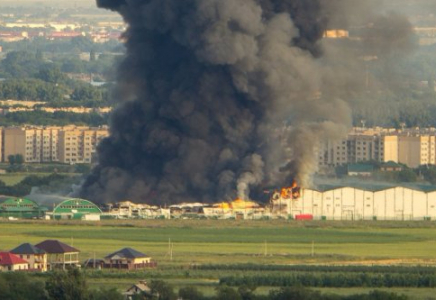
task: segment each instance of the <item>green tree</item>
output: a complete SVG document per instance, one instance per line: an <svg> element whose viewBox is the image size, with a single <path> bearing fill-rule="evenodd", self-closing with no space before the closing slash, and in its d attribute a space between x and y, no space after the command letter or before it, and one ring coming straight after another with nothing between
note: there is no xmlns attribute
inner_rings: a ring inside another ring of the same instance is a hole
<svg viewBox="0 0 436 300"><path fill-rule="evenodd" d="M9 163L12 167L15 163L15 155L8 155L8 156L7 158Z"/></svg>
<svg viewBox="0 0 436 300"><path fill-rule="evenodd" d="M150 299L157 300L174 300L177 298L176 295L173 290L172 286L171 286L167 283L161 280L152 280L150 283L150 289L151 295L152 295Z"/></svg>
<svg viewBox="0 0 436 300"><path fill-rule="evenodd" d="M89 173L91 170L91 165L89 164L76 164L75 167L75 172L78 173L85 174L89 174Z"/></svg>
<svg viewBox="0 0 436 300"><path fill-rule="evenodd" d="M436 184L436 166L430 165L423 165L418 168L418 172L424 177L424 179L432 184Z"/></svg>
<svg viewBox="0 0 436 300"><path fill-rule="evenodd" d="M373 291L368 294L360 294L348 296L343 298L345 300L407 300L408 298L407 296L398 294L381 291L377 290Z"/></svg>
<svg viewBox="0 0 436 300"><path fill-rule="evenodd" d="M96 54L95 50L91 50L90 53L90 61L92 62L96 61Z"/></svg>
<svg viewBox="0 0 436 300"><path fill-rule="evenodd" d="M243 300L254 300L256 297L254 293L254 292L256 289L256 287L254 286L250 286L244 285L238 287L238 291L242 299Z"/></svg>
<svg viewBox="0 0 436 300"><path fill-rule="evenodd" d="M94 44L90 38L86 37L73 37L70 42L72 50L73 48L82 52L88 52L92 49Z"/></svg>
<svg viewBox="0 0 436 300"><path fill-rule="evenodd" d="M48 279L46 283L46 289L49 295L49 299L58 300L84 300L88 299L88 294L89 294L85 278L78 268L71 268L67 272L61 271L53 272Z"/></svg>
<svg viewBox="0 0 436 300"><path fill-rule="evenodd" d="M90 85L81 85L74 89L73 93L71 95L71 99L75 101L87 101L91 100L97 102L101 102L102 100L102 94L101 90Z"/></svg>
<svg viewBox="0 0 436 300"><path fill-rule="evenodd" d="M46 82L53 83L58 83L65 82L66 78L65 74L61 72L60 68L55 65L51 64L46 64L40 68L38 74L37 72L36 78L37 78Z"/></svg>
<svg viewBox="0 0 436 300"><path fill-rule="evenodd" d="M216 298L218 300L226 300L230 299L235 300L242 300L242 298L240 294L234 289L230 287L226 286L220 286L216 289L217 293Z"/></svg>
<svg viewBox="0 0 436 300"><path fill-rule="evenodd" d="M200 292L194 287L190 286L188 286L180 289L178 293L179 297L183 299L184 300L200 300L204 299L204 295Z"/></svg>
<svg viewBox="0 0 436 300"><path fill-rule="evenodd" d="M36 52L35 57L37 61L42 61L40 62L44 61L43 53L39 48Z"/></svg>
<svg viewBox="0 0 436 300"><path fill-rule="evenodd" d="M89 293L89 300L123 300L126 298L115 288L111 288L113 289L102 289L91 291Z"/></svg>
<svg viewBox="0 0 436 300"><path fill-rule="evenodd" d="M25 273L15 272L6 273L0 274L0 300L47 300L48 298L42 281L31 278Z"/></svg>
<svg viewBox="0 0 436 300"><path fill-rule="evenodd" d="M268 299L273 300L314 300L323 299L322 295L317 291L312 291L306 288L300 287L287 287L279 290L274 290L269 293L269 295Z"/></svg>
<svg viewBox="0 0 436 300"><path fill-rule="evenodd" d="M37 72L42 62L36 59L36 53L32 53L25 51L15 51L7 53L6 58L0 63L0 70L2 71L10 77L21 78L30 77Z"/></svg>
<svg viewBox="0 0 436 300"><path fill-rule="evenodd" d="M19 154L16 154L15 157L15 163L18 165L22 165L24 163L24 159L23 155Z"/></svg>
<svg viewBox="0 0 436 300"><path fill-rule="evenodd" d="M399 172L398 177L401 183L402 182L416 182L417 178L417 175L413 170L408 168L405 168Z"/></svg>

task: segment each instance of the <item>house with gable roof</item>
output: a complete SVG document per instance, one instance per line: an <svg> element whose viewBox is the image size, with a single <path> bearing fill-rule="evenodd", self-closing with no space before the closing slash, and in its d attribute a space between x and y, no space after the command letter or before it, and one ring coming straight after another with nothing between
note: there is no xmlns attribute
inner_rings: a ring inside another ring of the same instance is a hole
<svg viewBox="0 0 436 300"><path fill-rule="evenodd" d="M148 297L151 297L152 295L151 290L146 281L144 280L140 280L138 283L134 284L126 290L123 294L125 295L126 299L130 300L134 298L135 296L140 295Z"/></svg>
<svg viewBox="0 0 436 300"><path fill-rule="evenodd" d="M146 268L151 267L155 267L156 263L151 261L151 257L134 249L127 247L112 253L108 255L104 258L104 268L114 268L132 270Z"/></svg>
<svg viewBox="0 0 436 300"><path fill-rule="evenodd" d="M18 256L22 259L26 260L29 264L29 269L36 271L47 272L47 252L42 249L38 248L33 245L29 243L24 243L11 250L10 252Z"/></svg>
<svg viewBox="0 0 436 300"><path fill-rule="evenodd" d="M27 270L29 269L29 265L27 261L10 252L0 252L0 271L12 271Z"/></svg>
<svg viewBox="0 0 436 300"><path fill-rule="evenodd" d="M57 240L46 240L34 246L43 250L47 253L47 265L48 269L52 270L58 268L66 269L66 267L73 267L80 266L79 259L79 250L73 247L61 242Z"/></svg>

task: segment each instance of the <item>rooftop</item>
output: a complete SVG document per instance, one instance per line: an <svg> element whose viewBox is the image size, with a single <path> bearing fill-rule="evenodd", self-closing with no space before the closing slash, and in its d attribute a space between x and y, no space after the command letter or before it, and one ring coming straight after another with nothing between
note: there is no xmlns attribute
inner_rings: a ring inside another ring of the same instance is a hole
<svg viewBox="0 0 436 300"><path fill-rule="evenodd" d="M24 243L11 250L10 252L16 254L42 254L47 253L42 249L38 248L33 245L29 243Z"/></svg>
<svg viewBox="0 0 436 300"><path fill-rule="evenodd" d="M9 252L0 252L0 265L5 265L7 266L19 264L28 264L28 262L14 254Z"/></svg>
<svg viewBox="0 0 436 300"><path fill-rule="evenodd" d="M358 173L369 172L373 172L373 167L372 165L360 164L349 164L347 168L348 168L348 172L354 172Z"/></svg>
<svg viewBox="0 0 436 300"><path fill-rule="evenodd" d="M45 250L47 253L52 254L79 252L81 252L79 250L73 247L63 243L57 240L47 240L35 245L38 248Z"/></svg>
<svg viewBox="0 0 436 300"><path fill-rule="evenodd" d="M123 258L136 258L147 257L149 256L145 254L135 250L136 249L128 248L128 247L112 253L106 256L105 258L110 259L115 256L117 256Z"/></svg>

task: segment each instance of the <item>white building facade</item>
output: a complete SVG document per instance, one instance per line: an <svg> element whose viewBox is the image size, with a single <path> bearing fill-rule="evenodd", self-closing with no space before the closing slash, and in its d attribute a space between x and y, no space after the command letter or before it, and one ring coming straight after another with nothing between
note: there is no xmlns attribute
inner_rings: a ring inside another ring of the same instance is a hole
<svg viewBox="0 0 436 300"><path fill-rule="evenodd" d="M312 215L314 219L337 220L436 220L436 191L430 192L425 192L402 187L396 187L375 191L371 191L350 187L342 187L324 191L320 191L309 189L303 189L300 198L296 200L286 200L286 213L295 219L298 215Z"/></svg>

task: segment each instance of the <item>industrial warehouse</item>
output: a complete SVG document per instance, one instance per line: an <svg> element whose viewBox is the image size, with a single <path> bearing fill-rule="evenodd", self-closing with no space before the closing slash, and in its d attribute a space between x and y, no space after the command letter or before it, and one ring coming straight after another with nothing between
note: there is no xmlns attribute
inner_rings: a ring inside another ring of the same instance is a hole
<svg viewBox="0 0 436 300"><path fill-rule="evenodd" d="M300 216L312 216L316 219L337 220L432 220L436 219L436 191L426 192L403 187L395 187L374 191L348 187L340 187L321 192L316 190L307 189L303 189L299 198L295 200L289 199L279 199L274 201L274 207L280 207L276 210L297 219Z"/></svg>
<svg viewBox="0 0 436 300"><path fill-rule="evenodd" d="M12 220L17 219L40 219L98 221L102 219L147 219L196 218L231 219L271 219L280 218L302 220L427 220L436 220L436 190L427 191L399 186L379 189L344 187L330 187L322 190L308 189L299 189L297 193L288 194L278 191L272 194L270 202L263 205L252 201L237 199L233 201L212 204L196 203L187 203L175 204L165 208L126 201L107 206L103 209L85 199L58 197L56 201L51 200L51 206L26 198L0 197L0 218Z"/></svg>

